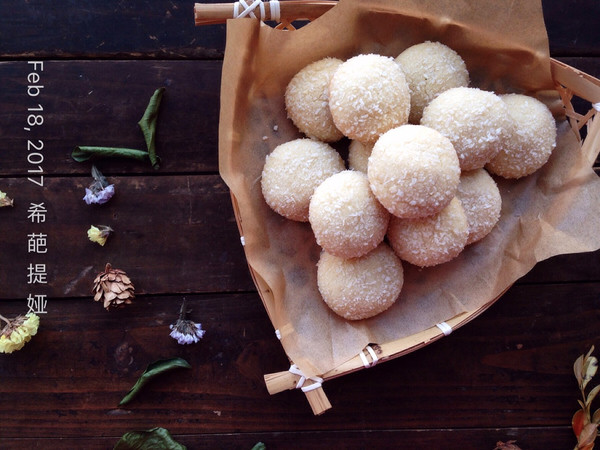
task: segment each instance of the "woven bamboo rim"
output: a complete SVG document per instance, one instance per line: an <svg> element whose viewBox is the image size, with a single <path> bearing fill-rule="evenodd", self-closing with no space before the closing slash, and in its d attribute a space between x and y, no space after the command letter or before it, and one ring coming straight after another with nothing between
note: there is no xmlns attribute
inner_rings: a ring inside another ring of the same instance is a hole
<svg viewBox="0 0 600 450"><path fill-rule="evenodd" d="M267 390L271 395L300 387L299 382L305 388L304 392L314 414L320 415L332 407L323 390L321 382L373 366L378 363L397 358L419 349L449 334L446 330L454 330L464 325L484 312L507 291L500 295L476 310L462 313L442 323L409 336L390 342L381 344L375 343L368 346L358 355L326 373L319 376L323 381L303 380L301 376L289 370L264 375ZM564 112L580 142L584 142L579 131L600 109L600 80L551 57L550 62L552 77L564 107ZM298 1L293 0L280 2L279 24L275 28L295 29L291 24L294 20L314 20L335 6L336 1ZM234 17L234 3L216 4L198 4L194 5L195 25L203 25L223 23ZM266 282L249 266L250 272L269 317L273 317L267 299L272 299L272 293ZM592 106L586 114L576 113L571 102L574 95L590 102ZM236 197L232 193L231 198L240 236L245 236ZM271 20L271 2L264 2L265 15L262 20ZM261 0L249 0L244 4L251 5ZM255 14L254 20L261 20ZM243 17L252 18L249 14Z"/></svg>

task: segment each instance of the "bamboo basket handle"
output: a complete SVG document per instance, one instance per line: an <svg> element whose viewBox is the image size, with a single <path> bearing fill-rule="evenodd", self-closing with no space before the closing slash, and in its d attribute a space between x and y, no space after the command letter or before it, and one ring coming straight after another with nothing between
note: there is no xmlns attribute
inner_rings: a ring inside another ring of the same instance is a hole
<svg viewBox="0 0 600 450"><path fill-rule="evenodd" d="M262 20L273 20L277 22L289 23L295 20L313 20L319 17L336 5L338 1L315 1L293 0L277 2L279 11L278 15L275 7L271 1L251 0L232 3L223 3L211 4L195 3L194 8L195 26L203 25L218 24L224 23L228 19L239 17L250 17L259 18ZM236 7L238 11L238 16L234 15ZM264 9L264 15L260 13Z"/></svg>
<svg viewBox="0 0 600 450"><path fill-rule="evenodd" d="M578 139L582 142L580 131L596 113L600 112L600 81L596 78L557 60L551 58L551 67L552 77L556 84L556 88L560 96L565 109L565 113ZM586 114L580 114L574 110L571 100L574 95L590 102L592 106Z"/></svg>
<svg viewBox="0 0 600 450"><path fill-rule="evenodd" d="M332 407L321 385L321 382L313 379L308 379L306 383L302 381L302 390L306 397L314 415L321 415ZM278 373L266 374L264 377L265 383L269 392L272 395L287 390L299 388L298 381L300 380L300 376L289 371L276 372Z"/></svg>

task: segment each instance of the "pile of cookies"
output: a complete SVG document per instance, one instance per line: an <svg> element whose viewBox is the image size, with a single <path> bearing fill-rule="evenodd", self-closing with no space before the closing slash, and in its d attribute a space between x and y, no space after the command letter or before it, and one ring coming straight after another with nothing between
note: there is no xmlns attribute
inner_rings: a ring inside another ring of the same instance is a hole
<svg viewBox="0 0 600 450"><path fill-rule="evenodd" d="M438 42L425 42L408 48L396 58L373 54L362 54L344 61L334 58L325 58L310 64L296 74L286 88L285 103L288 116L305 137L279 145L267 156L261 178L262 193L268 205L279 214L291 220L309 222L317 242L323 249L317 268L318 287L324 301L334 312L348 320L366 319L385 311L399 298L404 281L403 262L422 267L430 267L447 262L459 255L465 247L482 239L493 229L500 217L501 195L492 175L508 178L520 178L531 174L545 164L556 144L556 125L548 108L536 99L520 94L500 95L471 86L465 62L454 50ZM343 138L350 139L347 164L331 144Z"/></svg>

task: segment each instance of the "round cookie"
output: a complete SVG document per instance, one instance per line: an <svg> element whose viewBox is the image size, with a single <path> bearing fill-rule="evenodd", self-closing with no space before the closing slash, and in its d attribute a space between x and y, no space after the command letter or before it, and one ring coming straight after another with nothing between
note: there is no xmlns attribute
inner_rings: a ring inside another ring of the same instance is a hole
<svg viewBox="0 0 600 450"><path fill-rule="evenodd" d="M371 191L367 177L364 173L356 171L346 170L333 175L320 184L315 190L310 202L309 211L309 221L316 238L317 243L328 253L341 258L353 258L362 256L377 247L384 239L389 221L389 213L377 200Z"/></svg>
<svg viewBox="0 0 600 450"><path fill-rule="evenodd" d="M411 91L411 104L409 122L419 124L425 106L439 94L451 88L469 86L469 75L464 61L453 49L439 42L426 41L412 46L403 51L395 60L401 65Z"/></svg>
<svg viewBox="0 0 600 450"><path fill-rule="evenodd" d="M372 151L373 145L368 144L364 144L353 139L350 143L348 151L348 164L350 169L360 171L366 174L367 173L368 159Z"/></svg>
<svg viewBox="0 0 600 450"><path fill-rule="evenodd" d="M329 106L336 127L347 137L369 144L374 143L381 134L395 127L407 123L410 109L410 92L405 76L400 67L392 58L374 54L363 54L351 58L341 64L332 77L329 92Z"/></svg>
<svg viewBox="0 0 600 450"><path fill-rule="evenodd" d="M460 202L457 198L453 198L449 205L437 215L420 219L403 219L392 217L388 230L388 241L400 259L421 267L429 267L449 261L457 256L464 249L469 235L467 217Z"/></svg>
<svg viewBox="0 0 600 450"><path fill-rule="evenodd" d="M336 69L342 64L342 60L335 58L325 58L310 64L299 71L288 84L285 93L285 105L288 116L300 131L309 137L326 142L335 142L344 136L335 126L329 108L329 84Z"/></svg>
<svg viewBox="0 0 600 450"><path fill-rule="evenodd" d="M510 94L501 96L502 101L507 105L509 113L515 122L515 129L500 152L485 166L489 171L505 178L516 179L531 174L543 166L547 161L556 145L556 125L553 117L546 105L534 98L519 94Z"/></svg>
<svg viewBox="0 0 600 450"><path fill-rule="evenodd" d="M467 218L469 233L467 244L468 245L482 239L491 231L498 221L500 217L501 205L501 196L496 183L485 169L475 169L477 170L462 172L457 192L457 197L461 202Z"/></svg>
<svg viewBox="0 0 600 450"><path fill-rule="evenodd" d="M484 91L477 88L457 87L443 92L430 102L423 112L421 124L435 129L448 138L454 146L459 158L461 170L471 170L483 167L498 154L504 142L514 127L514 123L509 114L506 104L494 92Z"/></svg>
<svg viewBox="0 0 600 450"><path fill-rule="evenodd" d="M318 288L326 304L338 315L348 320L357 320L369 318L381 313L393 305L400 294L404 281L404 274L401 262L387 244L383 243L361 258L343 259L322 251L317 270L317 280Z"/></svg>
<svg viewBox="0 0 600 450"><path fill-rule="evenodd" d="M459 181L460 173L458 158L450 140L433 129L418 125L404 125L387 132L376 142L368 162L368 176L371 188L378 200L395 216L406 218L416 218L434 215L443 209L454 198Z"/></svg>
<svg viewBox="0 0 600 450"><path fill-rule="evenodd" d="M278 145L267 157L262 171L261 186L263 195L268 205L279 214L292 220L304 222L308 222L309 202L314 190L319 184L330 176L345 169L344 163L340 155L328 144L318 141L305 138L291 141Z"/></svg>

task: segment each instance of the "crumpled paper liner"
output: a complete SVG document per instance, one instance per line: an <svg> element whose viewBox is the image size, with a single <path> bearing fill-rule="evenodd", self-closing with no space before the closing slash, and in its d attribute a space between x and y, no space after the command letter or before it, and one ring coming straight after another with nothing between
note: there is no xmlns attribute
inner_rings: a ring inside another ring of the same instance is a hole
<svg viewBox="0 0 600 450"><path fill-rule="evenodd" d="M516 92L550 98L549 107L558 113L552 82L547 39L540 2L431 0L427 1L343 0L322 17L296 31L275 30L255 20L229 20L227 27L227 41L222 80L219 155L220 173L230 189L241 234L244 238L247 261L273 325L279 332L286 355L308 376L324 374L358 354L368 343L385 343L409 336L466 312L480 311L491 303L539 261L558 254L592 251L600 248L600 181L591 168L599 146L581 146L565 120L558 117L558 144L550 160L539 172L517 181L497 178L503 201L501 220L486 239L470 246L455 260L432 268L420 269L405 263L405 285L395 306L377 317L357 322L345 321L330 311L321 299L316 282L316 265L320 252L308 223L293 222L274 213L266 204L261 193L260 178L265 158L277 145L302 136L285 115L284 89L294 74L309 63L328 56L344 59L362 53L377 53L394 57L407 47L426 40L439 41L456 50L465 60L474 86L498 92ZM597 119L587 136L592 142L600 132Z"/></svg>

